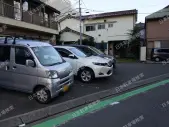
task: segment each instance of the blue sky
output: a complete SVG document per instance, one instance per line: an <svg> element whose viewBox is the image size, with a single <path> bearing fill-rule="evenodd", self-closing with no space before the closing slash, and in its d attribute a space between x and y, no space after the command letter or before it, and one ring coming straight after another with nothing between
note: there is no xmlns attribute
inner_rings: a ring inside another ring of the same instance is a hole
<svg viewBox="0 0 169 127"><path fill-rule="evenodd" d="M146 16L165 7L165 6L169 5L169 0L136 0L82 0L82 8L87 8L92 10L87 10L83 9L83 12L87 11L91 12L89 14L101 13L104 12L119 11L124 10L137 9L138 11L138 22L144 22L145 16ZM71 0L72 4L73 4L78 0ZM78 4L77 4L73 6L75 6L76 9L78 6ZM91 11L94 10L96 11Z"/></svg>

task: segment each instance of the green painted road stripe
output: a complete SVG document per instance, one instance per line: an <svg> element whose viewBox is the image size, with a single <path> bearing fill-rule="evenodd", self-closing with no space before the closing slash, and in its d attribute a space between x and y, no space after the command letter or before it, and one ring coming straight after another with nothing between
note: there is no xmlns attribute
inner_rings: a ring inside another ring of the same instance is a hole
<svg viewBox="0 0 169 127"><path fill-rule="evenodd" d="M137 89L132 91L115 97L102 101L98 102L97 104L89 105L83 108L73 112L68 113L59 117L57 117L53 119L47 121L33 126L34 127L55 127L64 123L76 117L82 116L83 115L90 112L101 109L108 105L109 105L114 102L121 101L130 97L152 89L162 85L167 85L165 84L169 83L169 79L156 83L142 88ZM76 116L75 115L76 113Z"/></svg>

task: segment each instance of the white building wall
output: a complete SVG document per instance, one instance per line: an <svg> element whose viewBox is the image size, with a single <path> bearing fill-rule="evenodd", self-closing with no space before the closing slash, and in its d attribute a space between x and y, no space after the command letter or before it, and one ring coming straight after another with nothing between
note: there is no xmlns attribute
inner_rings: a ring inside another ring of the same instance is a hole
<svg viewBox="0 0 169 127"><path fill-rule="evenodd" d="M96 42L100 42L102 41L106 42L111 41L126 40L128 39L128 35L126 34L130 31L128 30L132 30L134 26L135 22L134 16L119 16L121 17L105 18L103 19L87 20L84 22L84 26L92 24L96 24L96 30L94 31L86 31L86 28L84 28L84 29L84 33L90 35L94 37ZM98 30L98 24L100 23L104 23L106 28L104 29ZM113 27L109 28L108 29L108 24L114 22L113 25ZM106 22L103 21L106 20Z"/></svg>
<svg viewBox="0 0 169 127"><path fill-rule="evenodd" d="M74 33L68 32L63 32L61 35L61 36L60 40L65 42L69 41L67 42L71 41L74 41L75 42L79 40L80 39L80 35ZM82 38L85 39L85 37Z"/></svg>
<svg viewBox="0 0 169 127"><path fill-rule="evenodd" d="M62 30L67 27L71 28L73 30L80 32L80 21L76 19L72 18L71 19L67 19L61 22L60 24L61 30ZM82 27L82 32L83 30L83 25Z"/></svg>
<svg viewBox="0 0 169 127"><path fill-rule="evenodd" d="M82 31L83 33L94 37L96 42L99 43L102 41L106 42L110 41L127 40L128 40L128 36L127 33L131 30L133 29L135 22L135 17L133 16L120 16L122 17L105 18L104 19L86 20L83 22L82 23ZM61 22L60 25L62 31L65 27L68 27L76 31L80 32L79 21L79 20L72 18L71 19L67 19ZM96 26L96 30L94 31L86 31L85 25L95 24ZM104 29L98 30L98 24L100 23L104 23L104 20L106 20L105 25L106 28ZM110 27L109 29L108 25L109 23L113 23L113 27Z"/></svg>

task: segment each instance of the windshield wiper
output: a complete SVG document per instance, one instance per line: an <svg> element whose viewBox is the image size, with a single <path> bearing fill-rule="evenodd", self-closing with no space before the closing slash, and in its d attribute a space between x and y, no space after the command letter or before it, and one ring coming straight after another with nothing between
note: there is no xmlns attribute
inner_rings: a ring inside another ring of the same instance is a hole
<svg viewBox="0 0 169 127"><path fill-rule="evenodd" d="M59 63L55 63L46 65L47 66L52 66L62 64L64 62L57 62Z"/></svg>

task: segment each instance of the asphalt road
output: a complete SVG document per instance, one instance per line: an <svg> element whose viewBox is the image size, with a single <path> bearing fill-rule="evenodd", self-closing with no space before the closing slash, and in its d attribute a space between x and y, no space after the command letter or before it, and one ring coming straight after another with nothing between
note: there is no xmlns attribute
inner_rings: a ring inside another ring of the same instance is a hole
<svg viewBox="0 0 169 127"><path fill-rule="evenodd" d="M71 90L63 96L56 97L50 104L44 105L38 103L34 100L29 100L28 96L30 95L18 92L2 89L0 89L0 111L1 111L7 108L12 105L14 106L14 110L0 117L0 120L11 117L17 115L25 113L42 108L47 107L47 106L63 102L72 99L96 92L97 92L115 87L116 87L136 76L142 73L145 75L140 80L146 79L151 77L158 76L164 74L169 73L169 65L155 64L151 64L131 63L122 63L124 64L119 64L118 63L117 68L112 76L108 78L103 78L94 80L92 83L88 84L81 83L80 81L76 80Z"/></svg>
<svg viewBox="0 0 169 127"><path fill-rule="evenodd" d="M106 106L107 107L93 113L89 113L83 116L77 118L66 123L61 125L60 127L168 127L169 125L169 119L168 121L169 115L169 91L168 93L169 88L169 84L162 86L153 89L147 92L139 94L125 100L119 102L119 104ZM37 126L41 127L41 125Z"/></svg>

